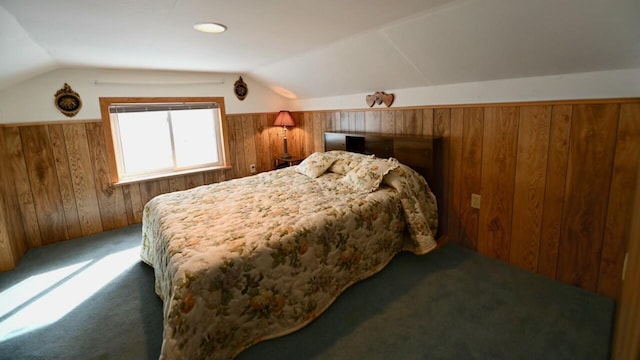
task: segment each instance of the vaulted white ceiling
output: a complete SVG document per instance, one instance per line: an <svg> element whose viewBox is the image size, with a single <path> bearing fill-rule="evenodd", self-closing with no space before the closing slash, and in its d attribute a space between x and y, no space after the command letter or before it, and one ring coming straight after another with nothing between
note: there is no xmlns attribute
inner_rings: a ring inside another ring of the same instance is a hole
<svg viewBox="0 0 640 360"><path fill-rule="evenodd" d="M298 98L311 98L383 90L490 80L633 68L640 68L640 1L636 0L337 0L110 0L0 0L0 89L53 69L65 67L85 67L198 71L247 74L271 88ZM217 36L193 31L192 24L202 21L220 22L228 26L228 31Z"/></svg>

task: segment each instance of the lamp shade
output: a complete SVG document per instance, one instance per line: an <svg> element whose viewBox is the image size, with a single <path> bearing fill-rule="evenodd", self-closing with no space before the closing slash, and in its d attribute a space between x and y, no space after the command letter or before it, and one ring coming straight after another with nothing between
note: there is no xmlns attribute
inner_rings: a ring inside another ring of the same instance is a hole
<svg viewBox="0 0 640 360"><path fill-rule="evenodd" d="M295 122L289 111L280 111L275 120L273 124L275 126L295 126Z"/></svg>

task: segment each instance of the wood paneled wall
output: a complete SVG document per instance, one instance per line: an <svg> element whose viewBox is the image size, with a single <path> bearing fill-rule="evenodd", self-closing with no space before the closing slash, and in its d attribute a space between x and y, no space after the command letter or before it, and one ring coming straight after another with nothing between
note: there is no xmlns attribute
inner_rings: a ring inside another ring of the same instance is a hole
<svg viewBox="0 0 640 360"><path fill-rule="evenodd" d="M11 149L7 148L3 130L0 126L0 271L6 271L15 267L20 259L27 250L28 246L22 224L22 218L19 209L18 200L13 179L11 175L11 166L7 159Z"/></svg>
<svg viewBox="0 0 640 360"><path fill-rule="evenodd" d="M10 245L16 249L18 259L26 249L113 229L141 222L143 208L147 201L159 194L193 187L225 180L230 174L229 170L212 171L132 184L117 186L111 184L103 129L100 121L0 127L2 144L2 189L6 199L15 199L3 208L10 216L3 216L4 222L13 222L5 227ZM6 270L14 267L16 261L7 260L3 246L3 255L0 268Z"/></svg>
<svg viewBox="0 0 640 360"><path fill-rule="evenodd" d="M529 103L349 111L314 111L293 113L297 126L287 132L290 154L306 156L315 151L323 151L323 131L365 131L386 133L435 135L443 137L443 173L446 195L442 208L448 215L447 233L451 241L531 271L614 298L619 296L621 269L629 230L631 209L640 149L640 100ZM115 187L110 185L102 127L99 122L52 124L4 127L2 136L15 187L2 186L16 198L23 225L8 235L19 250L21 241L33 247L140 222L143 205L157 194L249 175L249 164L255 164L259 172L272 170L275 157L282 153L281 129L271 127L275 114L227 115L232 169ZM481 210L470 207L471 194L482 194Z"/></svg>

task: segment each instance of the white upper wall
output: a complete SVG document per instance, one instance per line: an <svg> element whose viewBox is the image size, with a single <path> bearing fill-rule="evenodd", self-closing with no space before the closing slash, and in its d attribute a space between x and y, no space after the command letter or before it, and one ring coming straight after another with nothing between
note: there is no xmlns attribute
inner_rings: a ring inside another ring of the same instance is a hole
<svg viewBox="0 0 640 360"><path fill-rule="evenodd" d="M376 89L376 91L383 91L396 95L392 107L489 103L504 102L587 99L624 98L640 97L640 68L625 70L618 70L536 77L498 80L401 89ZM289 103L291 110L321 110L360 109L368 107L364 98L372 92L339 96L293 100ZM375 109L381 105L374 105Z"/></svg>
<svg viewBox="0 0 640 360"><path fill-rule="evenodd" d="M100 118L99 97L182 97L189 96L224 97L227 114L242 113L275 112L288 107L288 100L248 77L243 76L243 80L247 84L249 91L244 101L239 101L233 92L234 83L240 76L236 74L152 71L118 70L77 68L55 70L28 80L0 92L0 123L16 123L73 120L91 120ZM54 95L66 82L80 95L84 106L74 118L67 118L54 107Z"/></svg>
<svg viewBox="0 0 640 360"><path fill-rule="evenodd" d="M61 69L42 75L0 92L0 123L21 123L69 120L56 109L53 102L55 92L67 82L81 97L84 105L78 115L70 120L92 120L101 118L98 97L199 96L223 96L228 114L274 112L285 109L297 111L355 109L366 109L365 96L372 93L362 93L339 96L293 100L289 100L275 93L249 77L242 77L250 89L245 101L239 101L232 92L233 85L240 75L203 73L91 69ZM395 94L394 107L490 103L502 102L584 99L623 98L640 97L640 68L632 69L476 82L400 89L376 89Z"/></svg>

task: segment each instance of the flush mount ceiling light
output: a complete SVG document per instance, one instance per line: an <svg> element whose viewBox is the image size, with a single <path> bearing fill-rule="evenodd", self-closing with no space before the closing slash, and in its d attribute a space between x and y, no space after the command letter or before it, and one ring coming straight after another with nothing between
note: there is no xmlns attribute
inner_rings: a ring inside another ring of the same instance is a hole
<svg viewBox="0 0 640 360"><path fill-rule="evenodd" d="M206 23L198 23L193 26L195 30L202 32L209 33L221 33L227 30L227 26L217 23L208 22Z"/></svg>

